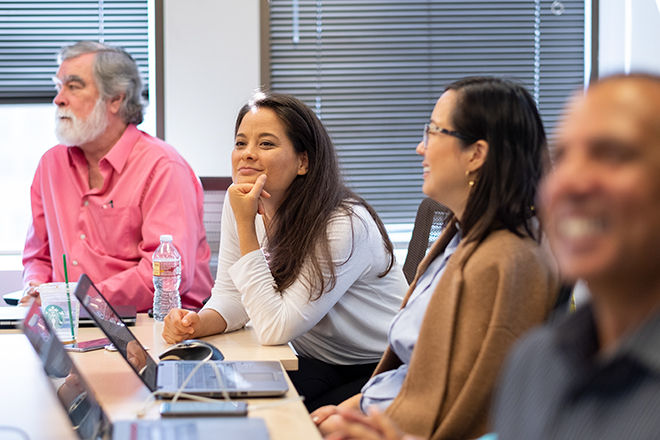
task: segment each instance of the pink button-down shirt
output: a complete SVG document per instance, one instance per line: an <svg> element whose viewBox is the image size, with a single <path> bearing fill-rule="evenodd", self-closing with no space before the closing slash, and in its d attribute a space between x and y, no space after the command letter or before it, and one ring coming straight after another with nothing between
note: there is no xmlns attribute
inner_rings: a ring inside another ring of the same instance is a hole
<svg viewBox="0 0 660 440"><path fill-rule="evenodd" d="M169 145L140 131L133 125L129 125L119 140L105 157L100 160L99 167L104 180L101 189L90 189L88 165L81 148L59 145L46 152L40 160L31 188L32 223L29 229L23 255L24 281L65 281L61 254L66 254L69 280L74 281L85 272L112 304L134 304L140 312L153 307L152 258L161 234L171 234L182 258L182 278L180 289L183 307L200 308L202 299L210 294L212 280L209 268L210 251L203 224L203 191L198 179L186 161Z"/></svg>

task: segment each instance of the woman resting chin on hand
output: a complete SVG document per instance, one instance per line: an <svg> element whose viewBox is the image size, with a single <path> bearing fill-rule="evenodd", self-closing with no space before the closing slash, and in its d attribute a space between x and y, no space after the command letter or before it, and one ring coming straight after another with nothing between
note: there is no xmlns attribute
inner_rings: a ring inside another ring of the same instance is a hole
<svg viewBox="0 0 660 440"><path fill-rule="evenodd" d="M309 410L330 403L338 403L359 391L371 375L387 344L387 327L398 310L407 285L400 267L394 260L393 249L382 222L371 206L345 186L341 179L336 154L328 133L312 110L293 96L261 93L239 111L235 128L235 145L232 154L232 184L227 192L228 203L223 204L218 272L210 300L200 313L174 310L166 317L163 336L168 342L241 329L249 319L260 342L265 345L292 343L299 357L299 370L289 374Z"/></svg>

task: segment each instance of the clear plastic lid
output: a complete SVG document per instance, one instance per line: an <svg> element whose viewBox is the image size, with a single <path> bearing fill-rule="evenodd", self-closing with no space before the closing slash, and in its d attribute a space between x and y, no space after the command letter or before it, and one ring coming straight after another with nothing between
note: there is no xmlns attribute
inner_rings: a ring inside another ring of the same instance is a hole
<svg viewBox="0 0 660 440"><path fill-rule="evenodd" d="M173 240L173 239L172 235L168 234L165 234L160 236L160 241L163 242L172 242Z"/></svg>

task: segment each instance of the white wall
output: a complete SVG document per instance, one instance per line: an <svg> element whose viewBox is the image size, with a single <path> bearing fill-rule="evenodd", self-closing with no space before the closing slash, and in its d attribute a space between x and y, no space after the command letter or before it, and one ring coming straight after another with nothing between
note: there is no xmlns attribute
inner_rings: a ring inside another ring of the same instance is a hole
<svg viewBox="0 0 660 440"><path fill-rule="evenodd" d="M600 0L599 5L599 76L634 71L642 71L660 74L660 0Z"/></svg>
<svg viewBox="0 0 660 440"><path fill-rule="evenodd" d="M237 111L260 85L260 41L259 0L164 0L165 139L177 148L190 163L199 176L230 176L229 157L233 142L233 125ZM632 70L660 73L660 0L599 0L599 76Z"/></svg>
<svg viewBox="0 0 660 440"><path fill-rule="evenodd" d="M200 176L231 176L230 155L233 144L233 126L237 112L260 84L260 43L259 0L164 0L164 68L165 140L177 148Z"/></svg>

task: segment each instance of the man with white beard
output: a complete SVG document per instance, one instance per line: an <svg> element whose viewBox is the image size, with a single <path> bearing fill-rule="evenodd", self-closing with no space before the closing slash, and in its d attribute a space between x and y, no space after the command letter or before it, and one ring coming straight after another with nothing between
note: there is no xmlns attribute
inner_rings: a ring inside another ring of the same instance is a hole
<svg viewBox="0 0 660 440"><path fill-rule="evenodd" d="M37 296L34 287L46 282L64 281L63 253L67 255L69 280L77 280L82 273L88 274L112 304L134 304L140 312L151 308L153 295L151 256L158 245L160 234L171 234L182 258L182 278L180 288L183 307L197 309L211 290L212 280L209 268L210 251L203 226L203 192L198 179L188 164L171 146L137 129L136 125L142 122L141 82L136 63L124 50L87 40L65 47L60 52L60 65L54 81L56 86L56 134L60 143L42 156L31 187L32 220L23 253L24 281L28 295Z"/></svg>

